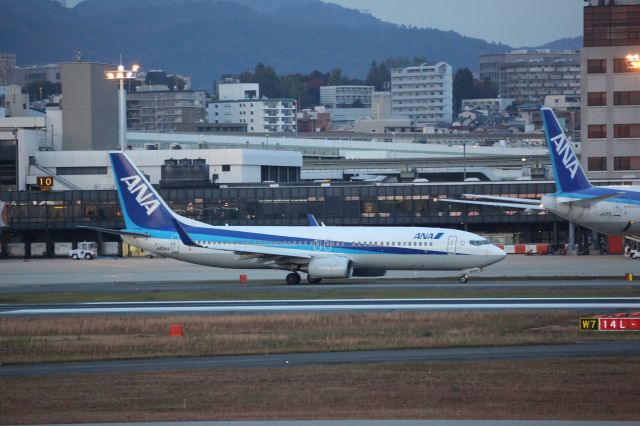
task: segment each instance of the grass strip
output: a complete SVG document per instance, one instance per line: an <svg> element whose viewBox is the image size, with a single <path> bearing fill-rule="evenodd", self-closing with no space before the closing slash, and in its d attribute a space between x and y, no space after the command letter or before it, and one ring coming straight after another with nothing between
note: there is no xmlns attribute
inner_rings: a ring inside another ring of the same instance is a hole
<svg viewBox="0 0 640 426"><path fill-rule="evenodd" d="M116 316L0 317L0 359L4 363L26 363L190 356L203 356L306 352L425 348L465 346L503 346L583 342L597 340L640 340L640 333L603 333L578 331L578 318L590 313L579 314L569 311L467 311L439 312L253 314ZM182 324L185 335L181 337L169 337L170 324Z"/></svg>
<svg viewBox="0 0 640 426"><path fill-rule="evenodd" d="M0 378L0 424L151 422L214 420L380 419L472 419L535 420L637 420L640 416L640 387L640 358L590 358L586 359L532 361L389 364L308 367L302 368L221 370L202 372L85 375L30 378Z"/></svg>

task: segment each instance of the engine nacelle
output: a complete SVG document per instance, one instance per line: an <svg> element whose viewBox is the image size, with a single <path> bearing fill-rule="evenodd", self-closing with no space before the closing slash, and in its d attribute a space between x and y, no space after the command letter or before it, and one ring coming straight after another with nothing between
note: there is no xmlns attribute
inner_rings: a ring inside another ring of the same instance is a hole
<svg viewBox="0 0 640 426"><path fill-rule="evenodd" d="M307 271L310 276L314 278L350 278L353 274L353 264L351 260L347 258L338 256L331 256L329 257L315 258L311 260L307 267Z"/></svg>

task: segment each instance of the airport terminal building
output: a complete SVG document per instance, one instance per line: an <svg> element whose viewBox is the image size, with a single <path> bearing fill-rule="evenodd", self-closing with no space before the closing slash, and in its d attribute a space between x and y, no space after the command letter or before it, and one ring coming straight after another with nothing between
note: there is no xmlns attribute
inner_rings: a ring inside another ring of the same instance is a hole
<svg viewBox="0 0 640 426"><path fill-rule="evenodd" d="M440 201L446 198L456 198L466 193L535 198L556 190L553 182L462 182L458 183L340 184L257 184L246 186L174 188L159 189L159 193L173 210L182 215L214 225L269 225L308 226L306 213L313 213L318 220L328 225L351 226L437 226L467 230L494 237L495 242L551 243L554 247L566 243L568 236L568 222L546 212L527 213L518 209L508 210L498 207L456 204ZM100 252L103 243L117 241L119 237L81 228L87 226L121 229L124 224L116 190L80 190L41 192L11 191L0 192L0 199L6 202L4 216L9 226L3 230L1 240L2 256L12 255L11 244L23 244L25 257L31 256L30 247L32 243L45 244L46 252L39 255L53 256L55 242L97 241ZM118 254L128 255L127 248L120 247ZM589 230L583 236L585 240L592 234Z"/></svg>

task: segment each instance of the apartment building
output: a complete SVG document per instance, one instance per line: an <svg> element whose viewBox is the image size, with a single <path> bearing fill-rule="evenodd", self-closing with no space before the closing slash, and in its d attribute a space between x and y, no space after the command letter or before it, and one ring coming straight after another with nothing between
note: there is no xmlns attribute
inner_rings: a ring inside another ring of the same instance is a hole
<svg viewBox="0 0 640 426"><path fill-rule="evenodd" d="M219 83L218 90L219 100L209 103L207 107L207 122L214 124L238 123L246 125L248 133L283 132L296 132L296 107L295 100L290 98L276 99L259 98L259 83Z"/></svg>
<svg viewBox="0 0 640 426"><path fill-rule="evenodd" d="M453 85L452 66L444 62L440 62L433 65L424 64L405 68L396 68L391 70L391 85L392 113L393 117L409 118L412 123L422 123L431 124L452 122L453 106Z"/></svg>
<svg viewBox="0 0 640 426"><path fill-rule="evenodd" d="M639 69L634 69L627 63L626 55L640 53L640 34L637 30L640 25L640 6L637 1L627 0L606 1L602 0L590 0L584 3L584 47L582 53L582 71L583 91L581 99L582 145L582 161L592 178L623 178L640 177L640 78Z"/></svg>
<svg viewBox="0 0 640 426"><path fill-rule="evenodd" d="M192 123L204 123L206 116L206 93L202 91L182 90L140 90L136 92L127 94L127 129L132 130L137 130L163 132L169 132L176 131L181 125Z"/></svg>
<svg viewBox="0 0 640 426"><path fill-rule="evenodd" d="M15 71L16 65L16 55L9 53L0 53L0 85L8 85L16 83Z"/></svg>

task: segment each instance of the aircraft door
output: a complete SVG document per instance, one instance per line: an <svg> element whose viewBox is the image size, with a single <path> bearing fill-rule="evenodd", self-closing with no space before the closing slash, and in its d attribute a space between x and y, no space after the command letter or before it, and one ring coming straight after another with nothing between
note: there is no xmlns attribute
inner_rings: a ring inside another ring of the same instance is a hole
<svg viewBox="0 0 640 426"><path fill-rule="evenodd" d="M457 238L456 236L449 236L448 239L447 252L451 254L456 254Z"/></svg>
<svg viewBox="0 0 640 426"><path fill-rule="evenodd" d="M172 254L177 254L179 250L179 238L178 234L173 234L171 238L170 250Z"/></svg>

